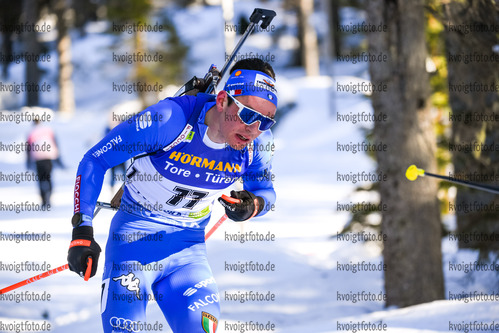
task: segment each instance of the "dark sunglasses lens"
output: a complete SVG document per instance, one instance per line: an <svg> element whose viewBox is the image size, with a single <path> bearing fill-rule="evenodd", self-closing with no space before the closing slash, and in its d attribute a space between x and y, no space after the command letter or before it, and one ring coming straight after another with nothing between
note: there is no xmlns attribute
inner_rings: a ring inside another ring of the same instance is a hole
<svg viewBox="0 0 499 333"><path fill-rule="evenodd" d="M244 123L248 125L250 125L256 121L258 117L258 113L254 112L251 109L244 107L240 110L239 116Z"/></svg>
<svg viewBox="0 0 499 333"><path fill-rule="evenodd" d="M260 121L259 128L260 131L264 131L270 129L275 123L275 121L269 118L265 117L259 113L252 110L248 108L244 107L241 111L240 113L240 117L243 122L248 125L252 124L256 121Z"/></svg>
<svg viewBox="0 0 499 333"><path fill-rule="evenodd" d="M275 123L275 122L276 121L265 118L260 122L259 129L261 132L265 131L271 128Z"/></svg>

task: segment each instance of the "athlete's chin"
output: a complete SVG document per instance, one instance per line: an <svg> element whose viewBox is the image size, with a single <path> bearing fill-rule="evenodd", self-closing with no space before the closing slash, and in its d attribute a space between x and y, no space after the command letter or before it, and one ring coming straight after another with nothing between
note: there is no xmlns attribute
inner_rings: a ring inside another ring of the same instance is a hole
<svg viewBox="0 0 499 333"><path fill-rule="evenodd" d="M243 150L247 145L248 144L242 143L228 143L228 144L232 149L239 150Z"/></svg>
<svg viewBox="0 0 499 333"><path fill-rule="evenodd" d="M249 138L243 137L237 134L235 134L230 142L228 142L229 146L233 148L233 149L240 150L244 149L251 141L252 143L252 139L250 136Z"/></svg>

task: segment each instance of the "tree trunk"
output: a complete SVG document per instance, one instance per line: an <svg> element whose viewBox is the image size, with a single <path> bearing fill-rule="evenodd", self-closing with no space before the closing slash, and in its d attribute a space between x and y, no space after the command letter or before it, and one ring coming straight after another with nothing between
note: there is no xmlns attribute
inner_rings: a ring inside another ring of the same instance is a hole
<svg viewBox="0 0 499 333"><path fill-rule="evenodd" d="M337 28L336 28L339 23L340 25L340 20L339 9L340 11L339 1L333 0L329 2L330 21L329 23L330 27L329 31L331 32L331 39L333 47L334 52L334 56L337 57L341 55L341 49L342 51L341 44L341 35Z"/></svg>
<svg viewBox="0 0 499 333"><path fill-rule="evenodd" d="M31 25L38 21L38 14L39 12L37 0L23 0L24 21ZM40 55L40 46L37 39L37 33L31 29L24 32L25 48L25 52L35 55ZM39 86L40 72L37 61L26 61L26 72L25 76L27 85ZM31 89L26 92L26 106L35 106L39 105L39 96L38 89Z"/></svg>
<svg viewBox="0 0 499 333"><path fill-rule="evenodd" d="M302 30L300 34L301 42L300 41L301 49L302 64L305 68L306 74L308 76L319 76L319 54L317 36L314 27L310 24L311 20L311 15L313 14L314 4L313 0L300 0L299 5L299 14L298 16L300 21L299 26Z"/></svg>
<svg viewBox="0 0 499 333"><path fill-rule="evenodd" d="M242 34L244 33L241 26L236 26L236 29L233 29L234 25L234 5L233 0L222 0L222 8L225 27L224 28L224 36L225 56L224 61L226 61L230 55L234 47L235 37L238 32Z"/></svg>
<svg viewBox="0 0 499 333"><path fill-rule="evenodd" d="M498 176L499 155L497 149L487 150L481 148L456 151L454 149L476 144L481 145L499 144L499 121L482 118L482 116L499 115L499 101L496 89L485 91L484 87L474 86L479 90L469 93L462 90L466 85L476 83L489 87L497 84L499 74L496 60L478 61L471 59L464 59L464 55L483 56L490 56L497 41L495 31L465 32L466 27L479 28L479 23L488 26L497 26L498 14L493 1L453 1L444 5L444 36L446 44L448 64L449 99L452 112L452 137L449 149L453 148L452 155L454 173L458 178L498 186L499 182L492 179ZM486 192L459 187L454 208L457 219L458 235L499 234L499 211L495 209L490 210L480 209L481 205L492 205L499 203L499 196ZM499 250L499 243L485 240L481 237L474 237L470 239L459 237L459 247L464 248L479 248L484 256L488 250ZM466 206L479 208L471 211L464 210ZM460 26L464 31L457 31Z"/></svg>
<svg viewBox="0 0 499 333"><path fill-rule="evenodd" d="M13 26L18 23L20 17L22 13L22 2L11 2L7 0L0 0L0 24L7 26ZM4 55L2 62L2 75L4 79L8 79L8 67L10 64L10 58L13 54L13 43L12 39L13 35L13 32L7 29L3 29L1 34L2 36L1 50L0 53Z"/></svg>
<svg viewBox="0 0 499 333"><path fill-rule="evenodd" d="M135 65L135 76L136 82L141 82L149 85L150 81L146 72L146 66L142 62L138 61L134 63ZM136 31L134 34L134 54L145 53L145 42L146 34L140 31ZM142 105L142 109L144 109L148 106L153 104L156 102L156 98L151 98L146 90L138 90L137 93Z"/></svg>
<svg viewBox="0 0 499 333"><path fill-rule="evenodd" d="M58 64L59 101L59 111L69 114L74 112L75 107L74 92L74 88L71 76L73 71L73 66L71 62L71 40L68 27L68 11L69 9L66 0L54 0L54 10L57 17L57 27L58 35L57 42Z"/></svg>
<svg viewBox="0 0 499 333"><path fill-rule="evenodd" d="M368 22L374 26L386 25L385 32L372 32L368 34L369 51L374 54L382 53L387 55L387 62L371 62L369 68L372 83L376 86L386 84L386 92L373 92L372 99L375 116L387 114L387 120L376 122L374 128L374 142L387 144L387 151L377 151L378 171L389 175L386 181L379 182L380 200L387 208L382 214L382 231L387 237L383 251L384 261L386 265L385 280L385 288L388 306L394 305L403 307L444 298L444 291L441 248L441 226L436 181L428 177L412 183L405 178L405 171L409 165L414 164L426 170L436 170L436 138L428 104L429 92L429 79L425 67L426 51L423 0L406 1L400 0L373 0L367 2Z"/></svg>

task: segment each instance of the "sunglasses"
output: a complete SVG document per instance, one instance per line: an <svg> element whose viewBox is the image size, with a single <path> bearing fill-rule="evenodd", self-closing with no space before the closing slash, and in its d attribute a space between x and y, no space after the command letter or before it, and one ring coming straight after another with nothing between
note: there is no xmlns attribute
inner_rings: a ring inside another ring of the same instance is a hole
<svg viewBox="0 0 499 333"><path fill-rule="evenodd" d="M275 120L269 117L265 116L259 112L242 104L242 103L237 100L231 95L227 93L227 94L234 102L238 108L238 115L241 120L247 125L251 125L257 121L261 122L260 123L258 129L262 132L267 130L271 128L276 122Z"/></svg>

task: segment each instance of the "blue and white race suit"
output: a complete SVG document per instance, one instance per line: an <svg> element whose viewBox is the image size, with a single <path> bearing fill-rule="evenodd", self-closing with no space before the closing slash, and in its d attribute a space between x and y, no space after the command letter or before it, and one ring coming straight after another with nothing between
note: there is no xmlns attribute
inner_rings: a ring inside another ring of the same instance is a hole
<svg viewBox="0 0 499 333"><path fill-rule="evenodd" d="M265 199L265 208L258 216L264 215L275 202L271 173L272 150L263 148L271 146L273 138L270 130L264 132L243 150L235 150L226 145L213 142L207 137L206 113L215 103L215 95L199 94L195 96L168 98L150 107L116 127L84 155L78 169L75 187L75 211L84 214L84 225L91 225L91 219L106 170L142 153L152 154L136 159L129 169L120 208L112 220L105 253L101 309L104 332L139 332L145 327L145 311L148 300L155 299L175 333L215 332L220 315L220 296L207 259L204 237L204 228L208 224L214 202L221 192L242 177L245 189Z"/></svg>

